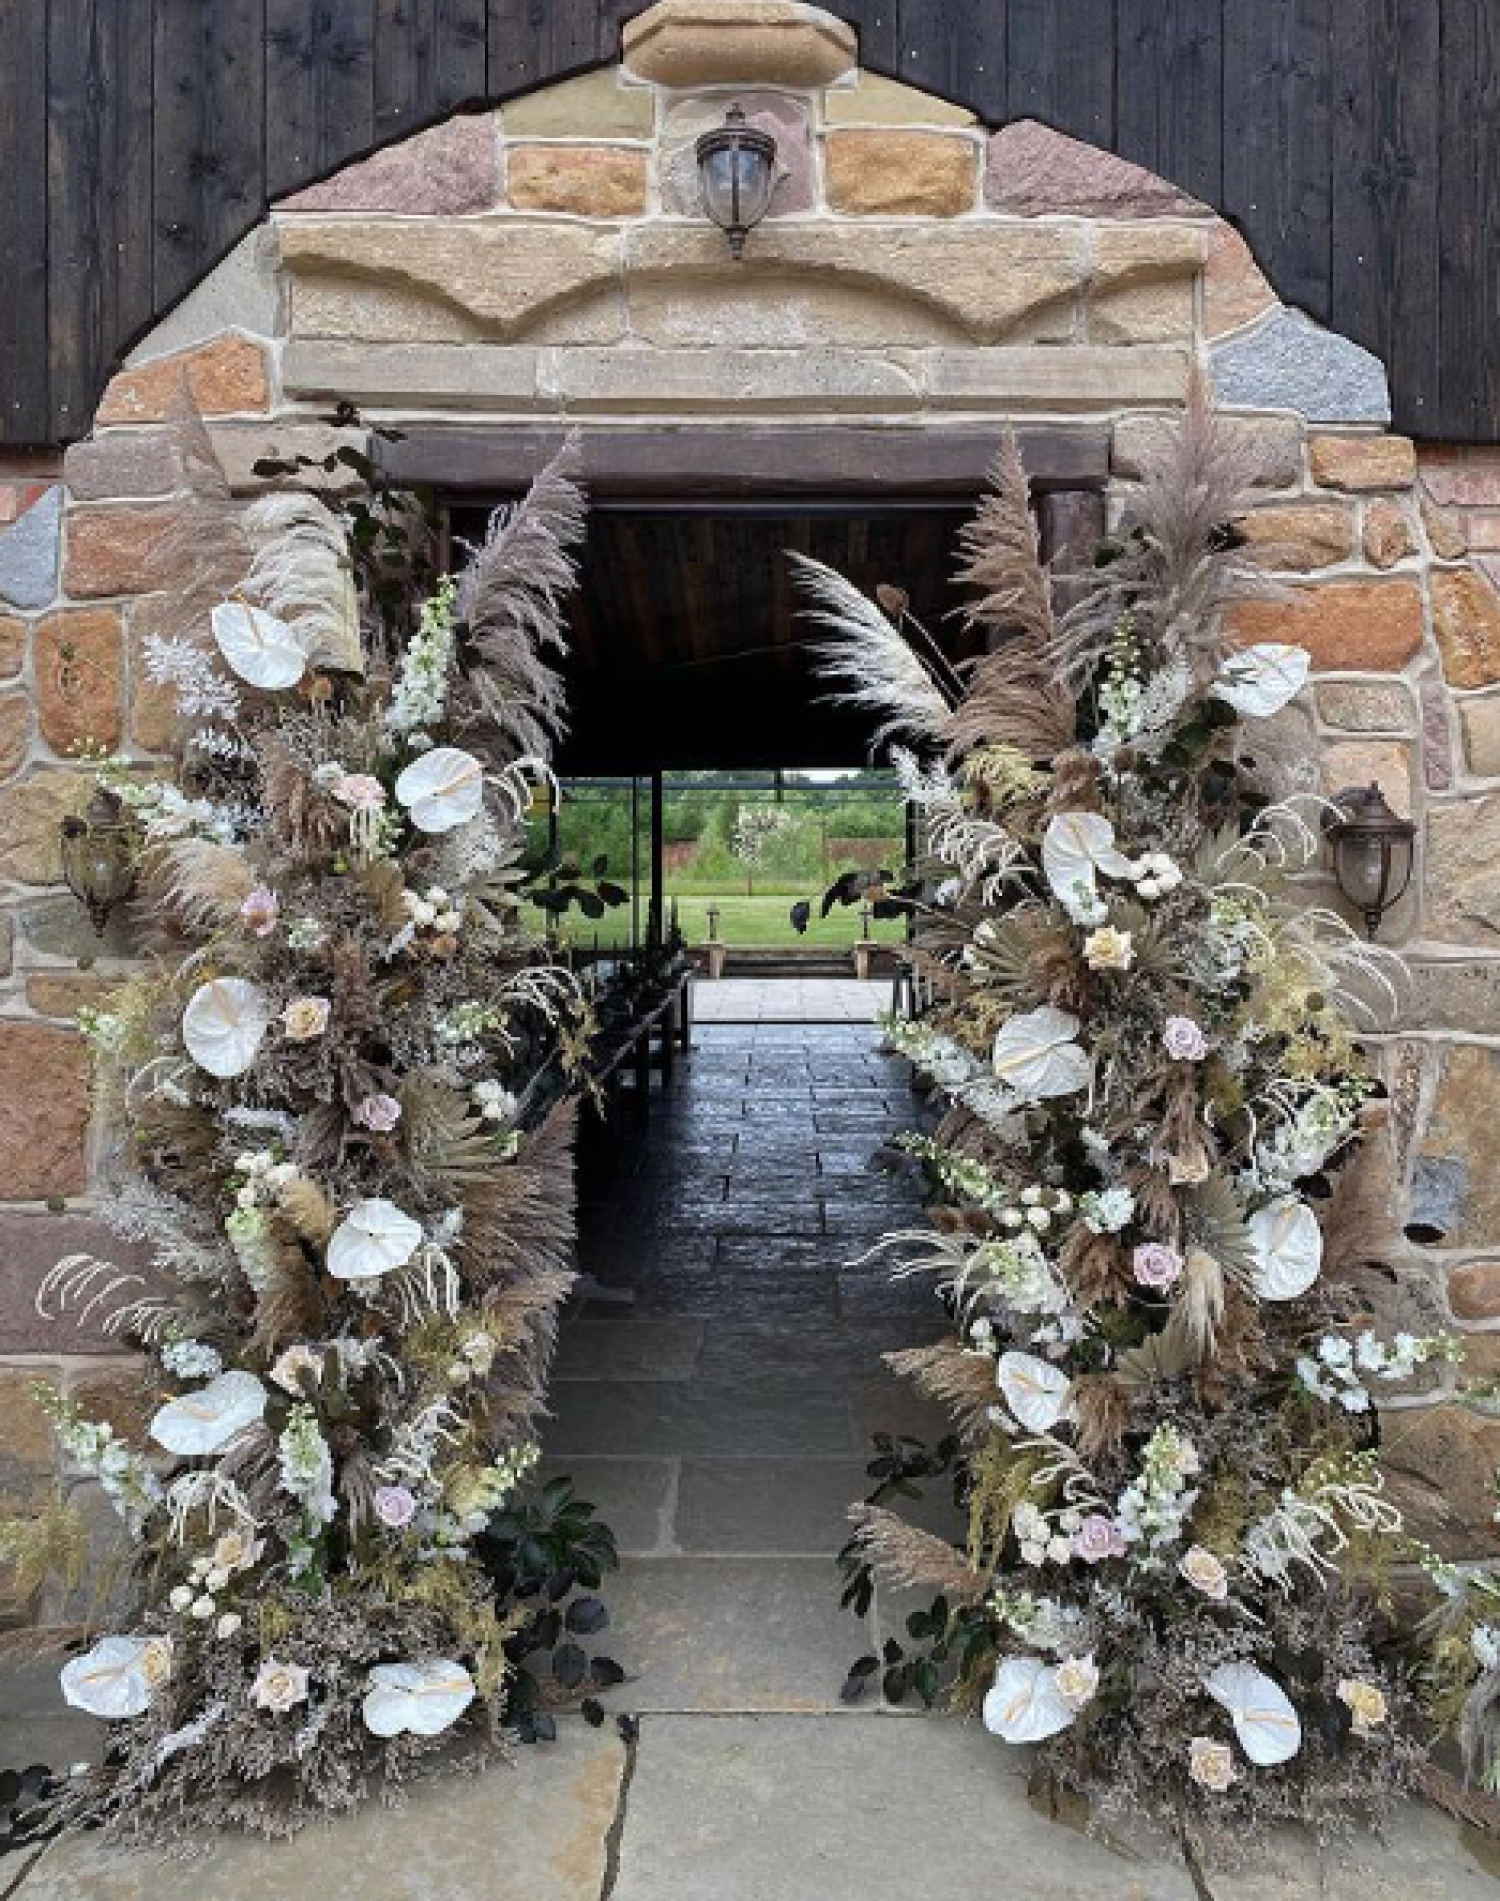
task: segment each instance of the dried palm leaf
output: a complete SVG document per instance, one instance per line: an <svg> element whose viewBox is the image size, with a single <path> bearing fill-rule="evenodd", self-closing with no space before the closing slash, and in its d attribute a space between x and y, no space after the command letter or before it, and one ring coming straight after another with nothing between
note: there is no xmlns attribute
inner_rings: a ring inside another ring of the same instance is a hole
<svg viewBox="0 0 1500 1901"><path fill-rule="evenodd" d="M1104 1374L1090 1374L1074 1381L1071 1396L1077 1446L1081 1455L1089 1463L1096 1463L1114 1452L1129 1428L1132 1410L1130 1392L1118 1378Z"/></svg>
<svg viewBox="0 0 1500 1901"><path fill-rule="evenodd" d="M1085 1310L1108 1304L1119 1305L1129 1298L1133 1285L1126 1267L1123 1249L1116 1235L1095 1233L1080 1219L1073 1224L1059 1253L1058 1268L1077 1305Z"/></svg>
<svg viewBox="0 0 1500 1901"><path fill-rule="evenodd" d="M984 1576L969 1565L964 1556L947 1542L910 1525L896 1515L867 1504L852 1506L849 1515L856 1528L854 1543L885 1582L900 1588L932 1589L958 1603L978 1602L987 1588Z"/></svg>
<svg viewBox="0 0 1500 1901"><path fill-rule="evenodd" d="M255 886L255 875L243 853L200 837L183 837L152 845L143 861L147 892L155 904L168 909L188 932L210 934L237 921L243 903Z"/></svg>
<svg viewBox="0 0 1500 1901"><path fill-rule="evenodd" d="M307 1176L299 1175L278 1191L277 1202L279 1212L299 1237L317 1247L325 1246L338 1220L337 1210L325 1189L316 1181Z"/></svg>
<svg viewBox="0 0 1500 1901"><path fill-rule="evenodd" d="M1328 1286L1372 1268L1383 1268L1390 1260L1398 1240L1393 1190L1395 1177L1386 1140L1380 1134L1365 1137L1333 1179L1331 1194L1313 1205L1324 1239L1321 1279Z"/></svg>
<svg viewBox="0 0 1500 1901"><path fill-rule="evenodd" d="M989 1412L997 1401L993 1361L987 1356L968 1352L951 1341L925 1347L886 1353L885 1361L899 1376L910 1379L920 1392L946 1406L955 1416L962 1438L972 1443L982 1443L989 1433Z"/></svg>

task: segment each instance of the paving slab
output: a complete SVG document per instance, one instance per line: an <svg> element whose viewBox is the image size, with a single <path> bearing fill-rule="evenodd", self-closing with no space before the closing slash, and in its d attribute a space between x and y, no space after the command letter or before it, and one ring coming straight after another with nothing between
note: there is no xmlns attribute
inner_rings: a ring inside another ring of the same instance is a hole
<svg viewBox="0 0 1500 1901"><path fill-rule="evenodd" d="M553 1370L554 1381L608 1379L678 1380L692 1377L702 1349L707 1324L701 1319L679 1317L654 1320L569 1319L563 1326Z"/></svg>
<svg viewBox="0 0 1500 1901"><path fill-rule="evenodd" d="M862 1458L791 1458L686 1460L681 1467L675 1517L675 1540L684 1552L708 1554L811 1555L832 1559L851 1534L848 1513L851 1504L867 1495L870 1485ZM827 1588L835 1588L830 1569Z"/></svg>
<svg viewBox="0 0 1500 1901"><path fill-rule="evenodd" d="M577 1719L562 1719L557 1744L524 1750L513 1765L502 1765L474 1777L456 1775L419 1786L400 1809L375 1804L327 1825L312 1825L292 1842L272 1844L240 1836L220 1836L205 1844L206 1858L187 1862L107 1845L94 1835L76 1836L50 1846L21 1881L18 1901L598 1901L605 1881L607 1837L617 1809L626 1763L625 1747L612 1729L592 1730Z"/></svg>
<svg viewBox="0 0 1500 1901"><path fill-rule="evenodd" d="M674 1548L671 1522L677 1479L677 1466L674 1460L586 1455L542 1460L538 1469L539 1481L565 1476L574 1483L578 1496L595 1506L599 1520L610 1528L622 1553L651 1553Z"/></svg>
<svg viewBox="0 0 1500 1901"><path fill-rule="evenodd" d="M862 1718L648 1717L643 1721L611 1901L935 1901L1204 1901L1184 1870L1169 1860L1135 1860L1041 1816L1028 1803L1025 1766L974 1724L888 1715Z"/></svg>
<svg viewBox="0 0 1500 1901"><path fill-rule="evenodd" d="M736 1455L842 1455L857 1451L841 1393L810 1381L773 1377L730 1383L651 1381L577 1381L560 1384L553 1391L554 1416L543 1435L544 1450L554 1461L590 1452L650 1457Z"/></svg>
<svg viewBox="0 0 1500 1901"><path fill-rule="evenodd" d="M1204 1873L1210 1901L1500 1901L1500 1844L1462 1828L1426 1804L1410 1802L1398 1810L1383 1844L1368 1836L1322 1851L1302 1832L1286 1830L1256 1854L1253 1865L1237 1871L1209 1869Z"/></svg>
<svg viewBox="0 0 1500 1901"><path fill-rule="evenodd" d="M614 1709L636 1712L764 1711L838 1713L843 1721L856 1719L837 1699L850 1662L870 1646L867 1627L839 1607L838 1572L827 1557L736 1558L629 1559L608 1583L607 1600L611 1611L610 1650L632 1679L603 1699Z"/></svg>

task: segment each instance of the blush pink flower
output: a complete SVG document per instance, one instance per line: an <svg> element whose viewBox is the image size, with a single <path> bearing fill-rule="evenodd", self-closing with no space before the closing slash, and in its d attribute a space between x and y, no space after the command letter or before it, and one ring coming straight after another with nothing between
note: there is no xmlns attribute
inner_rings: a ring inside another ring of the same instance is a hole
<svg viewBox="0 0 1500 1901"><path fill-rule="evenodd" d="M363 1127L376 1133L386 1133L394 1129L400 1119L402 1111L398 1100L388 1094L378 1093L366 1097L358 1103L353 1112L354 1121Z"/></svg>
<svg viewBox="0 0 1500 1901"><path fill-rule="evenodd" d="M1174 1061L1201 1062L1208 1053L1207 1041L1201 1028L1195 1020L1187 1016L1175 1015L1166 1018L1162 1035L1163 1046L1169 1058Z"/></svg>
<svg viewBox="0 0 1500 1901"><path fill-rule="evenodd" d="M410 1490L402 1486L377 1487L374 1497L375 1512L382 1524L394 1529L401 1529L410 1524L416 1513L416 1500Z"/></svg>
<svg viewBox="0 0 1500 1901"><path fill-rule="evenodd" d="M1174 1286L1181 1277L1184 1266L1183 1258L1172 1248L1162 1243L1150 1242L1138 1246L1133 1252L1132 1267L1135 1280L1139 1285L1156 1290L1165 1290Z"/></svg>
<svg viewBox="0 0 1500 1901"><path fill-rule="evenodd" d="M239 908L239 915L253 936L261 938L269 936L275 929L279 915L279 900L276 894L266 886L256 886L247 896Z"/></svg>
<svg viewBox="0 0 1500 1901"><path fill-rule="evenodd" d="M356 811L377 811L385 805L386 791L378 779L368 774L343 774L331 787L333 795L339 802Z"/></svg>
<svg viewBox="0 0 1500 1901"><path fill-rule="evenodd" d="M1101 1514L1095 1513L1085 1518L1072 1539L1072 1553L1087 1563L1093 1564L1124 1555L1127 1548L1125 1539L1114 1522Z"/></svg>

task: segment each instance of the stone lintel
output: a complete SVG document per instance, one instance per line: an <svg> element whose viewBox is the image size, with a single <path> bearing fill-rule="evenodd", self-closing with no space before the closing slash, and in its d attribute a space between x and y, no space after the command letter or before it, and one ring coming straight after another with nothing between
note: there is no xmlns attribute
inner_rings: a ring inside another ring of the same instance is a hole
<svg viewBox="0 0 1500 1901"><path fill-rule="evenodd" d="M857 63L858 43L854 28L820 8L793 0L658 0L658 4L624 25L624 65L633 75L670 88L758 83L797 88L821 88L846 75Z"/></svg>

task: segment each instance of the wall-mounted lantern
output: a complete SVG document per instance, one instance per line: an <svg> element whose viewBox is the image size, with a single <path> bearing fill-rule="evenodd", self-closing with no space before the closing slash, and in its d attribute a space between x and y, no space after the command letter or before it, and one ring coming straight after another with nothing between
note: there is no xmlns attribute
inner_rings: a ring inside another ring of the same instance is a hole
<svg viewBox="0 0 1500 1901"><path fill-rule="evenodd" d="M96 792L84 815L64 818L60 830L60 848L63 876L69 890L85 907L99 937L103 938L112 912L132 895L136 884L136 857L140 834L118 795L101 788Z"/></svg>
<svg viewBox="0 0 1500 1901"><path fill-rule="evenodd" d="M727 234L732 257L742 258L748 233L766 217L775 187L777 142L771 134L748 125L744 111L737 101L728 108L724 125L701 135L696 146L703 204L707 216Z"/></svg>
<svg viewBox="0 0 1500 1901"><path fill-rule="evenodd" d="M1377 935L1383 916L1403 897L1412 876L1416 826L1391 810L1377 784L1336 793L1332 801L1338 816L1330 816L1324 827L1332 852L1334 877L1342 894L1363 916L1367 935L1372 939Z"/></svg>

